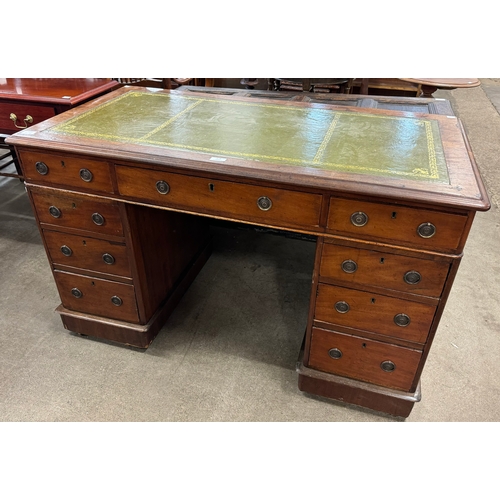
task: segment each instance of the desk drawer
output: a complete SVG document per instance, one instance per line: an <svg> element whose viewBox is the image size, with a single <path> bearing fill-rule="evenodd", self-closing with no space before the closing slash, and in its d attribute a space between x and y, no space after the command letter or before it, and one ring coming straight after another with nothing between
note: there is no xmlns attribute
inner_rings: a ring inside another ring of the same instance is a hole
<svg viewBox="0 0 500 500"><path fill-rule="evenodd" d="M466 216L436 211L353 200L339 199L331 197L330 202L327 226L329 232L367 239L371 239L416 247L446 251L460 250L462 237L468 218Z"/></svg>
<svg viewBox="0 0 500 500"><path fill-rule="evenodd" d="M43 234L51 261L55 264L67 265L72 267L127 277L131 277L130 267L125 244L93 238L74 235L57 231L52 231L44 230Z"/></svg>
<svg viewBox="0 0 500 500"><path fill-rule="evenodd" d="M410 390L422 355L421 351L338 333L320 329L313 328L308 366L314 369L371 383L382 386L406 391Z"/></svg>
<svg viewBox="0 0 500 500"><path fill-rule="evenodd" d="M119 236L123 236L123 230L120 217L118 203L112 202L97 201L93 198L89 197L81 197L73 194L63 195L51 190L44 190L42 191L31 191L31 193L38 217L41 223L57 225L61 227L76 228L104 234L109 234Z"/></svg>
<svg viewBox="0 0 500 500"><path fill-rule="evenodd" d="M19 131L19 130L41 122L56 115L54 107L29 104L21 104L13 102L2 102L0 105L0 130L4 133L11 134ZM16 122L10 119L11 114L15 114L17 118ZM29 117L31 117L33 121L28 121Z"/></svg>
<svg viewBox="0 0 500 500"><path fill-rule="evenodd" d="M321 284L318 287L318 296L316 301L315 316L316 320L383 335L421 343L425 343L433 320L436 308L429 305L357 290L329 285Z"/></svg>
<svg viewBox="0 0 500 500"><path fill-rule="evenodd" d="M116 166L116 172L119 192L124 196L149 202L156 205L170 207L208 215L219 216L226 218L286 227L317 229L319 224L322 196L313 194L205 178L195 177L145 169Z"/></svg>
<svg viewBox="0 0 500 500"><path fill-rule="evenodd" d="M95 191L112 193L113 191L109 165L107 162L83 158L32 151L20 151L19 156L22 166L24 177L28 180L39 182L49 185L75 187Z"/></svg>
<svg viewBox="0 0 500 500"><path fill-rule="evenodd" d="M134 286L126 284L59 271L54 271L54 275L63 306L71 310L128 322L139 323L139 319L136 301Z"/></svg>
<svg viewBox="0 0 500 500"><path fill-rule="evenodd" d="M326 243L323 247L320 268L320 278L325 277L356 285L368 285L433 297L440 297L447 277L450 265L448 261L436 261L417 258Z"/></svg>

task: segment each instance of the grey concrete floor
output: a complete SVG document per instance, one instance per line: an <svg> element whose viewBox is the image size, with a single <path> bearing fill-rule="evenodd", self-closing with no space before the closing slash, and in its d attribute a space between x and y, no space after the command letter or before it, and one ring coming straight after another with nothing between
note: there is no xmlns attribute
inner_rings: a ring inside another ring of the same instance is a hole
<svg viewBox="0 0 500 500"><path fill-rule="evenodd" d="M54 311L59 304L58 295L23 185L16 179L0 178L0 421L209 421L392 422L391 417L307 395L298 391L295 365L305 330L315 243L272 235L216 227L214 253L148 351L141 352L69 334ZM500 318L498 302L500 295L500 225L499 202L500 180L500 79L484 79L480 88L437 92L436 97L448 98L466 127L476 159L493 203L490 212L478 214L465 249L465 254L422 377L422 401L416 405L407 422L497 422L500 417Z"/></svg>

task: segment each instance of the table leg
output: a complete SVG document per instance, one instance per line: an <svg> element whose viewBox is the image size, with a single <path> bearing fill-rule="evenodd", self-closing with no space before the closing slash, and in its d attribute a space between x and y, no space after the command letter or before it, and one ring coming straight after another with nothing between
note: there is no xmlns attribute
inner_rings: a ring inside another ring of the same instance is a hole
<svg viewBox="0 0 500 500"><path fill-rule="evenodd" d="M439 89L435 86L426 85L422 85L421 87L422 93L419 97L428 98L433 98L433 93Z"/></svg>

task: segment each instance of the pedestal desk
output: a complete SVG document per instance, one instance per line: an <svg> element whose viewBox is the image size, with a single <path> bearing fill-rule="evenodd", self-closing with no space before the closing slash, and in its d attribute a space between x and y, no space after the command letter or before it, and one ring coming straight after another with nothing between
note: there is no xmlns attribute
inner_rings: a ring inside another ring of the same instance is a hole
<svg viewBox="0 0 500 500"><path fill-rule="evenodd" d="M490 204L460 122L457 117L230 96L177 94L169 91L125 87L18 133L6 140L16 149L62 303L57 309L67 330L141 348L148 347L210 254L210 217L310 235L317 241L308 323L297 367L300 390L405 418L420 397L419 380L462 255L462 251L476 211L488 210Z"/></svg>

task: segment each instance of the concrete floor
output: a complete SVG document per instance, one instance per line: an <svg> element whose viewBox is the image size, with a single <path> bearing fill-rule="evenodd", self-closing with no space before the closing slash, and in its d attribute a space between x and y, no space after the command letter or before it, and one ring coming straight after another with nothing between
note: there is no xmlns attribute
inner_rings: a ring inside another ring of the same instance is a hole
<svg viewBox="0 0 500 500"><path fill-rule="evenodd" d="M216 228L215 252L149 349L144 353L73 335L63 329L59 316L53 311L60 301L23 185L15 179L0 178L0 411L0 421L263 421L344 422L391 422L394 418L303 394L298 390L295 364L305 330L315 243L253 232ZM499 204L500 182L500 79L484 79L480 88L437 92L436 97L448 98L464 123L492 202L492 210L477 215L466 247L464 257L422 377L422 401L416 405L407 422L497 422L500 418L500 318L498 300L500 293L500 223Z"/></svg>

